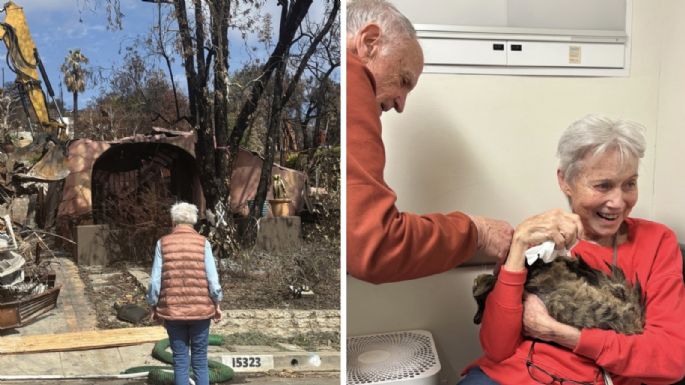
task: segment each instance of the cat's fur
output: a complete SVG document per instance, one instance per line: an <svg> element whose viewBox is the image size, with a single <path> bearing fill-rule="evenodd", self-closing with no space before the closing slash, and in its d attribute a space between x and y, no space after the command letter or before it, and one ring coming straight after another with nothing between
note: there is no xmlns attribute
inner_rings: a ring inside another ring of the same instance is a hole
<svg viewBox="0 0 685 385"><path fill-rule="evenodd" d="M548 264L539 260L529 267L525 290L530 293L535 294L543 301L550 315L560 322L579 328L597 328L611 330L624 334L641 334L644 326L644 304L639 281L633 286L626 280L624 272L619 267L609 266L611 270L610 275L590 267L580 257L576 258L561 257ZM481 322L487 296L494 287L497 278L492 274L478 275L474 281L473 294L479 307L474 319L476 325Z"/></svg>

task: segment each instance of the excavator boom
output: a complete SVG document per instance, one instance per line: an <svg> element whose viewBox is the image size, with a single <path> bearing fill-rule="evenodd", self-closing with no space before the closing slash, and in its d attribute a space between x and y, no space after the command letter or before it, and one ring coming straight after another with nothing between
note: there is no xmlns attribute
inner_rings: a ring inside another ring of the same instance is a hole
<svg viewBox="0 0 685 385"><path fill-rule="evenodd" d="M39 124L48 135L57 136L64 126L61 122L51 119L48 112L46 98L43 92L38 72L39 63L35 44L31 36L27 22L22 8L10 1L3 6L6 13L5 21L0 23L0 37L8 49L8 64L16 74L16 82L20 89L19 91L27 98Z"/></svg>
<svg viewBox="0 0 685 385"><path fill-rule="evenodd" d="M41 63L22 8L10 1L6 3L0 12L6 12L6 19L0 23L0 38L7 48L7 64L16 75L16 81L24 108L31 125L31 114L28 109L33 111L37 121L42 128L42 132L34 136L32 143L17 149L7 155L5 188L16 177L20 179L25 178L51 181L63 179L69 172L66 161L66 131L63 123L50 118L39 75L39 69L50 94L54 96Z"/></svg>

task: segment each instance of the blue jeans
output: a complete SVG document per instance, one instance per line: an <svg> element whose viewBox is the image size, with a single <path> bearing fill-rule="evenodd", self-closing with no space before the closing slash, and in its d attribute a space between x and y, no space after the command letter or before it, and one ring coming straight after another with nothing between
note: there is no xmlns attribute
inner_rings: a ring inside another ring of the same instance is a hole
<svg viewBox="0 0 685 385"><path fill-rule="evenodd" d="M456 385L500 385L494 381L489 377L478 367L473 367L467 372L466 376L459 381Z"/></svg>
<svg viewBox="0 0 685 385"><path fill-rule="evenodd" d="M173 356L174 380L175 385L189 385L189 345L190 347L190 364L192 365L194 377L196 385L209 385L208 362L207 357L210 320L179 321L165 321L165 325L169 338Z"/></svg>

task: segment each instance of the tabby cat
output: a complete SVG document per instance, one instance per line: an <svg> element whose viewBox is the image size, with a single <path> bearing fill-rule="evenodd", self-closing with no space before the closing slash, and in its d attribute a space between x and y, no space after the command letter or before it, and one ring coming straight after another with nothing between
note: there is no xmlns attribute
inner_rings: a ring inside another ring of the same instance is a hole
<svg viewBox="0 0 685 385"><path fill-rule="evenodd" d="M579 328L597 328L615 331L622 334L641 334L644 327L645 310L639 281L633 286L626 280L624 272L616 266L610 266L611 274L607 274L588 265L579 257L577 258L560 257L548 264L539 259L529 267L525 290L530 293L535 294L543 301L550 315L559 322ZM481 322L487 296L494 287L497 277L492 274L482 274L474 279L473 294L479 308L473 320L477 325Z"/></svg>

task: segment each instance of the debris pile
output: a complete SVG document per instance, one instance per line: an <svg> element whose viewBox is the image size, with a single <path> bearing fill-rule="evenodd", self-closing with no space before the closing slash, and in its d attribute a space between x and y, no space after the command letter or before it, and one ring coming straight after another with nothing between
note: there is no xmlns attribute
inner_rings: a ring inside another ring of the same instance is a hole
<svg viewBox="0 0 685 385"><path fill-rule="evenodd" d="M0 223L0 288L4 289L8 289L24 281L24 271L22 268L25 263L25 259L20 254L16 252L17 246L11 225L7 227L6 223L10 222L9 216L5 216Z"/></svg>
<svg viewBox="0 0 685 385"><path fill-rule="evenodd" d="M25 226L47 229L53 226L57 209L59 202L64 179L69 173L66 163L66 149L65 144L53 141L44 134L32 134L28 132L19 132L8 136L0 149L0 215L9 214L15 223Z"/></svg>
<svg viewBox="0 0 685 385"><path fill-rule="evenodd" d="M50 265L50 259L40 260L40 255L34 255L33 250L38 252L42 248L48 247L37 233L31 232L27 238L23 239L15 233L9 215L5 215L0 220L0 303L19 301L45 292L54 286L55 275Z"/></svg>
<svg viewBox="0 0 685 385"><path fill-rule="evenodd" d="M5 215L0 218L0 315L0 330L25 326L40 316L56 307L57 301L61 286L55 286L55 274L50 263L56 260L53 253L52 258L41 259L41 252L48 251L52 254L51 250L36 231L25 228L18 233L14 231L12 221L9 215Z"/></svg>

